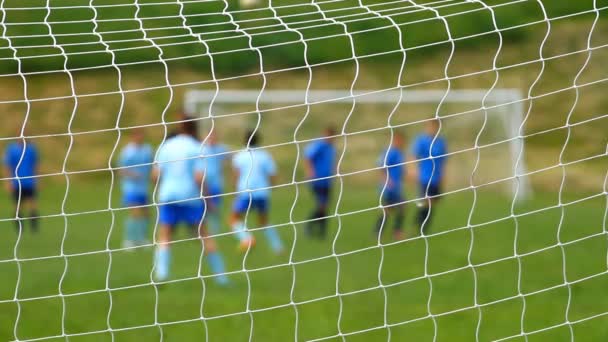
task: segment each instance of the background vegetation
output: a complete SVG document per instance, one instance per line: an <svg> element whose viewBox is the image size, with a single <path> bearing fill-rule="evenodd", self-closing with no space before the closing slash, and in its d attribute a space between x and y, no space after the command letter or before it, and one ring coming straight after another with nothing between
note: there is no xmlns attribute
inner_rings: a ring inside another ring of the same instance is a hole
<svg viewBox="0 0 608 342"><path fill-rule="evenodd" d="M159 53L166 61L208 72L210 65L208 54L215 56L213 65L218 72L228 74L240 73L260 66L258 55L249 46L260 50L266 69L303 67L305 55L310 65L352 58L351 49L358 56L385 53L385 58L377 59L381 63L400 63L398 31L387 18L391 18L400 28L403 47L407 50L433 43L436 48L444 48L448 39L447 24L452 40L474 35L482 37L466 44L473 46L495 42L496 36L493 18L506 41L523 41L535 22L542 26L545 13L551 19L591 12L593 8L593 0L519 1L494 0L483 2L494 10L488 10L479 2L444 1L440 4L430 1L418 1L416 7L407 1L320 1L317 6L303 1L272 1L275 11L264 7L267 2L262 2L257 10L244 12L238 8L238 2L208 1L178 1L143 0L135 2L122 0L95 0L92 8L87 0L51 0L47 9L46 0L21 1L5 0L3 6L0 46L1 70L8 74L17 72L19 66L14 59L15 54L21 59L21 72L61 70L66 66L70 69L107 67L113 64L124 65L134 64L147 67L159 63ZM294 30L301 33L308 46L306 54L300 37ZM427 4L440 8L437 13L423 8ZM352 49L344 30L353 38L354 45ZM369 10L362 8L359 3L368 6ZM443 16L447 22L443 22L437 15Z"/></svg>

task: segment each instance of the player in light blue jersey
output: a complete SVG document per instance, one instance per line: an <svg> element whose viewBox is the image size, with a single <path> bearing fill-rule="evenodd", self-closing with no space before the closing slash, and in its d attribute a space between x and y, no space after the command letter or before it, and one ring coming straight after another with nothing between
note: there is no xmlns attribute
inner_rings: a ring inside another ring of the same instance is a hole
<svg viewBox="0 0 608 342"><path fill-rule="evenodd" d="M307 234L313 235L313 225L319 226L316 235L321 238L325 238L327 231L327 209L329 202L331 192L332 178L336 173L336 150L333 142L333 138L335 131L334 127L329 127L324 130L324 137L314 141L307 145L304 151L305 160L304 165L307 178L311 180L310 186L315 200L315 206L312 213L309 218L310 222L305 227Z"/></svg>
<svg viewBox="0 0 608 342"><path fill-rule="evenodd" d="M417 163L417 179L421 194L424 199L420 204L417 216L417 220L421 234L428 230L431 220L431 207L439 201L445 170L445 166L447 151L447 144L445 138L439 135L440 122L436 119L427 122L424 133L422 133L415 138L411 147L411 153L412 157Z"/></svg>
<svg viewBox="0 0 608 342"><path fill-rule="evenodd" d="M20 220L24 217L22 208L25 208L31 224L31 230L37 233L39 226L38 220L39 215L37 209L37 179L39 160L38 151L33 142L23 139L20 139L8 145L4 154L4 173L6 178L11 178L11 181L5 183L6 187L14 201L16 206L16 214L19 219L15 220L15 227L18 233L21 228ZM17 132L20 136L21 131Z"/></svg>
<svg viewBox="0 0 608 342"><path fill-rule="evenodd" d="M223 144L219 143L216 132L212 130L208 135L207 140L203 146L202 151L205 171L204 173L205 193L207 197L206 201L207 207L206 219L211 235L217 234L220 230L220 218L222 199L221 195L224 193L224 174L225 164L229 161L228 148Z"/></svg>
<svg viewBox="0 0 608 342"><path fill-rule="evenodd" d="M384 224L394 212L395 216L394 221L394 237L397 241L403 239L404 205L404 200L403 191L405 175L405 160L403 151L404 147L404 136L399 132L394 132L391 144L380 156L378 160L378 166L382 167L381 171L381 180L380 187L382 195L382 199L383 212L378 219L375 229L376 237L382 234Z"/></svg>
<svg viewBox="0 0 608 342"><path fill-rule="evenodd" d="M149 202L149 182L152 165L154 158L152 149L150 145L145 143L145 136L142 128L134 129L130 138L130 142L123 148L120 154L118 163L120 168L119 174L121 178L122 202L124 206L130 207L128 216L125 222L125 234L123 242L123 247L127 248L135 246L142 245L147 243L147 235L148 215L146 206Z"/></svg>
<svg viewBox="0 0 608 342"><path fill-rule="evenodd" d="M155 256L155 275L158 281L168 279L170 264L170 245L173 229L180 223L185 223L194 229L198 228L199 235L207 259L213 272L219 275L215 278L218 283L223 284L227 283L227 279L224 273L224 265L214 240L206 237L206 232L202 221L204 216L205 204L202 198L202 185L204 169L200 143L196 138L196 124L193 120L185 119L181 124L181 130L179 134L167 140L160 146L156 156L155 166L153 170L153 178L158 184L159 222L160 226L157 240L158 246Z"/></svg>
<svg viewBox="0 0 608 342"><path fill-rule="evenodd" d="M278 254L283 253L283 245L279 235L276 230L268 225L268 216L270 197L270 187L274 182L276 174L276 165L271 155L266 151L258 147L258 135L253 132L248 132L244 139L248 149L238 152L233 158L233 168L236 179L238 195L235 200L231 217L231 222L242 251L246 250L255 244L255 239L248 231L243 221L245 214L251 210L257 212L260 226L264 228L264 232L274 252Z"/></svg>

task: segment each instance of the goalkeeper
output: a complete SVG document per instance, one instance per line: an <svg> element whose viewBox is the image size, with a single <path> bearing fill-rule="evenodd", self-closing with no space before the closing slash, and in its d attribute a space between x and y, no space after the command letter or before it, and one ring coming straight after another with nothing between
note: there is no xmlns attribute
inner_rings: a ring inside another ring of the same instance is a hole
<svg viewBox="0 0 608 342"><path fill-rule="evenodd" d="M200 142L196 139L196 122L186 118L181 124L181 128L178 134L164 142L159 148L153 172L153 180L158 182L159 221L158 244L155 256L155 273L156 279L162 281L168 279L170 264L170 243L173 230L179 223L184 222L194 229L198 228L199 234L207 260L213 273L220 274L214 279L220 284L226 284L228 280L224 274L224 265L222 257L217 250L215 240L207 238L202 220L205 212L205 205L201 197L201 190L204 168L201 152Z"/></svg>
<svg viewBox="0 0 608 342"><path fill-rule="evenodd" d="M332 178L335 174L335 162L336 150L333 143L333 138L336 130L332 127L327 127L324 131L324 137L309 144L306 148L304 152L305 159L304 163L306 175L311 181L311 188L315 201L315 206L304 231L309 235L313 235L313 225L318 225L317 235L321 238L326 237L327 225L327 209L331 191Z"/></svg>
<svg viewBox="0 0 608 342"><path fill-rule="evenodd" d="M21 139L8 145L5 151L4 158L4 170L6 178L11 178L11 180L5 184L15 203L18 218L15 222L15 227L18 233L21 228L22 208L24 208L28 211L26 215L30 218L31 228L32 232L37 232L39 227L39 222L37 207L37 183L36 176L38 173L38 167L39 161L37 148L33 143L24 139ZM18 135L22 135L19 130Z"/></svg>
<svg viewBox="0 0 608 342"><path fill-rule="evenodd" d="M283 251L283 244L276 229L268 225L268 217L270 198L270 187L274 182L276 175L276 165L271 155L263 149L257 147L259 143L259 137L253 130L245 135L244 143L248 146L246 150L239 151L233 158L233 168L236 181L238 194L235 200L231 217L231 224L240 244L239 248L244 251L255 244L255 240L243 222L245 215L251 210L257 211L260 226L264 227L264 232L274 252L280 255Z"/></svg>
<svg viewBox="0 0 608 342"><path fill-rule="evenodd" d="M430 225L431 219L431 211L432 205L438 203L441 193L442 185L444 177L447 148L447 144L445 138L439 134L440 124L439 119L433 119L426 123L425 131L417 136L412 143L410 161L417 161L417 179L423 201L419 203L417 218L418 227L421 234L425 233Z"/></svg>
<svg viewBox="0 0 608 342"><path fill-rule="evenodd" d="M404 237L403 231L404 213L404 203L403 188L404 184L405 168L404 164L405 160L403 151L404 147L404 137L402 133L398 132L394 132L392 142L388 149L381 154L378 160L378 164L381 168L381 187L383 212L378 219L375 229L375 236L381 236L383 229L383 225L388 218L394 214L394 240L402 240Z"/></svg>
<svg viewBox="0 0 608 342"><path fill-rule="evenodd" d="M131 207L125 223L125 236L123 242L123 247L127 248L147 243L146 238L147 223L148 219L147 210L144 206L148 204L148 196L149 190L148 186L153 159L153 152L151 146L144 142L145 138L143 130L140 128L133 130L129 143L122 150L120 154L119 161L121 179L122 201L124 206Z"/></svg>

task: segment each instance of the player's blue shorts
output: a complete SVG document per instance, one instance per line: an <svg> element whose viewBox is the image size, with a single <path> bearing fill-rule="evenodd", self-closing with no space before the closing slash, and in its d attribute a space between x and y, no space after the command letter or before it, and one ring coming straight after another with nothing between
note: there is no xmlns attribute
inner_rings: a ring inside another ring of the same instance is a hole
<svg viewBox="0 0 608 342"><path fill-rule="evenodd" d="M148 204L148 198L146 194L136 193L123 193L122 202L124 206L137 206L144 205Z"/></svg>
<svg viewBox="0 0 608 342"><path fill-rule="evenodd" d="M441 187L437 184L431 184L423 183L421 184L420 185L420 192L422 197L435 197L441 195Z"/></svg>
<svg viewBox="0 0 608 342"><path fill-rule="evenodd" d="M399 204L403 201L403 197L401 192L399 191L395 191L385 190L383 194L382 195L382 204L385 205L394 205Z"/></svg>
<svg viewBox="0 0 608 342"><path fill-rule="evenodd" d="M248 209L252 211L256 211L262 214L267 213L269 205L269 200L266 198L254 198L256 197L251 198L248 194L242 195L236 198L233 207L233 211L238 214L246 213Z"/></svg>
<svg viewBox="0 0 608 342"><path fill-rule="evenodd" d="M159 205L159 223L174 227L180 223L185 223L191 226L198 226L203 218L205 211L205 206L202 200L187 201L189 202L163 204Z"/></svg>
<svg viewBox="0 0 608 342"><path fill-rule="evenodd" d="M315 199L318 204L325 206L329 201L331 189L329 185L318 185L314 184L310 187L313 193Z"/></svg>
<svg viewBox="0 0 608 342"><path fill-rule="evenodd" d="M18 187L13 187L12 194L13 200L16 202L20 200L23 201L23 200L34 199L37 197L37 192L35 187L28 187L22 186L20 187L16 186Z"/></svg>
<svg viewBox="0 0 608 342"><path fill-rule="evenodd" d="M221 205L222 201L222 197L221 195L223 192L221 188L210 186L207 192L207 196L211 196L205 198L206 203L210 206L214 206L212 207L217 208Z"/></svg>

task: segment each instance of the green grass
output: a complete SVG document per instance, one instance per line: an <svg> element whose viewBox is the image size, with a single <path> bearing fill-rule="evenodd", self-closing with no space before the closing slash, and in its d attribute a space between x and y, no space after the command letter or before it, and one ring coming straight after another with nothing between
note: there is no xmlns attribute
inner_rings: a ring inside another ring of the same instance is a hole
<svg viewBox="0 0 608 342"><path fill-rule="evenodd" d="M447 195L439 207L430 238L414 238L395 244L386 233L381 247L369 234L379 210L355 211L377 207L377 195L372 187L345 187L338 212L345 215L332 219L331 237L326 241L311 241L304 236L301 225L288 224L304 220L310 204L308 192L303 187L290 221L290 210L296 194L292 185L273 192L273 218L293 255L273 256L259 232L257 247L245 258L235 250L236 242L231 235L217 238L225 256L232 284L231 288L219 288L210 277L199 278L200 244L190 239L173 244L172 282L157 287L150 283L153 247L146 247L133 252L119 251L122 233L123 210L108 211L108 182L87 182L74 178L61 216L65 186L55 183L44 184L41 201L43 215L58 215L42 219L42 231L35 236L27 229L18 241L11 221L1 221L0 261L0 340L25 339L59 335L66 334L105 331L98 334L70 337L70 341L110 341L113 333L115 341L176 340L246 341L251 337L257 341L306 340L369 329L389 324L408 323L348 336L347 341L384 341L390 336L393 341L432 340L435 334L439 341L469 341L478 338L485 341L519 334L522 317L525 332L564 323L569 302L568 320L574 321L608 311L607 241L604 223L606 199L603 195L557 208L558 194L541 194L514 209L517 215L543 208L548 209L513 219L509 200L488 189L478 188L475 207L471 190ZM596 341L608 339L608 318L602 317L572 326L575 340ZM570 329L560 327L530 336L530 341L570 341ZM415 206L408 206L408 233L414 234L411 221ZM8 215L9 202L2 198L3 219ZM177 231L177 239L188 238L184 229ZM578 196L563 196L566 203L582 198ZM17 335L12 335L19 307ZM564 269L571 287L563 285ZM203 274L208 275L207 265L203 263ZM514 258L514 245L520 258ZM96 211L87 214L73 215L85 211ZM558 239L565 245L556 246ZM18 302L14 301L16 287Z"/></svg>

